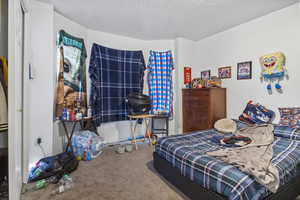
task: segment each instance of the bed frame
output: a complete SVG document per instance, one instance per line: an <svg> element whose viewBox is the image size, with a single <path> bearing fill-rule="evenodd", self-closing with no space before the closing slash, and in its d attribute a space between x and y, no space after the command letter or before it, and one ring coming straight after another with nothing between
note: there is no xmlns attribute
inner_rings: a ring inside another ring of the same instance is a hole
<svg viewBox="0 0 300 200"><path fill-rule="evenodd" d="M206 200L224 200L228 199L224 196L210 190L206 189L200 185L181 175L180 170L172 166L169 162L162 158L155 152L153 154L153 163L154 167L159 173L161 175L168 181L177 188L188 197L192 200L197 200L201 199ZM294 200L300 193L300 174L299 174L286 184L278 189L277 193L268 196L263 200Z"/></svg>

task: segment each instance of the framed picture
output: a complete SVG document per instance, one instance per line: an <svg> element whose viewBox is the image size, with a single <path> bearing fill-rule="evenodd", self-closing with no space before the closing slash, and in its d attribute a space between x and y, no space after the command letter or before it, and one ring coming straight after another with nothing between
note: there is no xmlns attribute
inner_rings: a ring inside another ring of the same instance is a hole
<svg viewBox="0 0 300 200"><path fill-rule="evenodd" d="M222 67L218 69L218 74L220 79L226 79L231 78L231 66L226 66L228 67Z"/></svg>
<svg viewBox="0 0 300 200"><path fill-rule="evenodd" d="M205 70L207 71L202 71L201 74L201 79L204 80L209 80L210 78L210 70Z"/></svg>
<svg viewBox="0 0 300 200"><path fill-rule="evenodd" d="M237 80L241 80L250 79L252 78L252 62L250 61L246 62L242 62L237 64Z"/></svg>

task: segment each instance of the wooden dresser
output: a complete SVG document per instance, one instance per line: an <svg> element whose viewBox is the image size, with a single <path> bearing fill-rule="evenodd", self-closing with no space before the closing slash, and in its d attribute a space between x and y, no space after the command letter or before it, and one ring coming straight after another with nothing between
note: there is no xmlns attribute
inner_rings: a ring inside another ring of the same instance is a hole
<svg viewBox="0 0 300 200"><path fill-rule="evenodd" d="M183 97L182 96L183 118L183 132L186 133L193 131L200 130L204 130L208 129L213 128L215 121L220 120L218 119L226 118L226 88L212 88L198 89L182 89L182 93Z"/></svg>

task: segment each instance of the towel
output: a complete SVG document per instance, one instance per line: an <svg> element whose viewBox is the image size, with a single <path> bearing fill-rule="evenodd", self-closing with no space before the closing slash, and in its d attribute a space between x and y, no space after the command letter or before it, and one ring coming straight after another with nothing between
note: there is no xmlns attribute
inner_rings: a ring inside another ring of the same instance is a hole
<svg viewBox="0 0 300 200"><path fill-rule="evenodd" d="M172 79L172 70L174 69L173 64L172 52L170 51L162 52L150 51L149 62L148 67L149 71L148 75L149 93L151 101L152 114L158 114L162 113L171 115L173 110L172 106L173 102Z"/></svg>

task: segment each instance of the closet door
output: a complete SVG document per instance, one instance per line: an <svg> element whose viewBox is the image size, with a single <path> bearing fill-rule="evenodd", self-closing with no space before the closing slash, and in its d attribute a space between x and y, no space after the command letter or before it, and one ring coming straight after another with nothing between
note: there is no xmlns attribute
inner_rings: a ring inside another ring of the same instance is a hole
<svg viewBox="0 0 300 200"><path fill-rule="evenodd" d="M8 98L8 119L9 125L8 123L9 131L8 129L9 145L9 199L20 199L20 195L22 183L22 123L23 119L22 115L23 105L23 35L23 25L24 13L21 4L19 0L9 0L9 34L8 53L9 75L8 89L9 93Z"/></svg>

